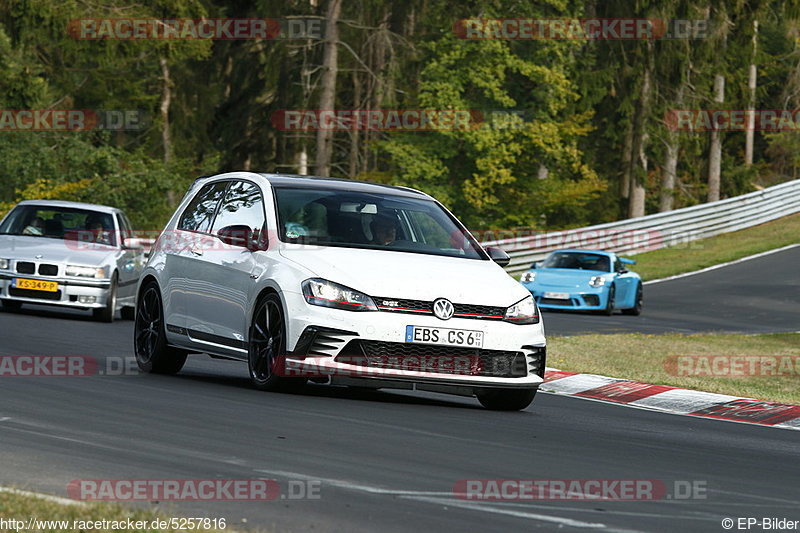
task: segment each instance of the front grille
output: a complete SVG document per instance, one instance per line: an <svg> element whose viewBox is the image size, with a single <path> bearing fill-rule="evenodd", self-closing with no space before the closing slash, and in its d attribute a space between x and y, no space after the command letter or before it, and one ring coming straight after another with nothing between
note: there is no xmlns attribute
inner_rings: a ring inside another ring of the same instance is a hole
<svg viewBox="0 0 800 533"><path fill-rule="evenodd" d="M370 367L422 373L428 372L489 377L523 377L527 375L527 362L524 352L479 349L459 347L363 340L352 340L335 359L339 362Z"/></svg>
<svg viewBox="0 0 800 533"><path fill-rule="evenodd" d="M39 274L45 276L58 276L58 266L49 264L41 264L38 270Z"/></svg>
<svg viewBox="0 0 800 533"><path fill-rule="evenodd" d="M541 298L539 301L540 304L545 305L574 306L572 299L567 300L550 298Z"/></svg>
<svg viewBox="0 0 800 533"><path fill-rule="evenodd" d="M61 300L61 291L51 292L41 291L26 289L19 289L11 287L8 290L10 296L40 299L43 300Z"/></svg>
<svg viewBox="0 0 800 533"><path fill-rule="evenodd" d="M383 311L418 314L433 314L433 301L391 298L383 297L375 297L373 299L382 312ZM506 308L502 307L470 304L464 304L454 303L454 317L461 318L481 319L488 320L502 320L505 314Z"/></svg>
<svg viewBox="0 0 800 533"><path fill-rule="evenodd" d="M18 273L27 274L35 274L35 264L31 262L19 262L19 260L16 264L16 268Z"/></svg>

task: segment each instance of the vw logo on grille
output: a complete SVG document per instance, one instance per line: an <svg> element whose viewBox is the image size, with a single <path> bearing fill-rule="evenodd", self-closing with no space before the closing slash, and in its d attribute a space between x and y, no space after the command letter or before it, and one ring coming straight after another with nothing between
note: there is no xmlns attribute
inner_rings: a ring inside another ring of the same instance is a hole
<svg viewBox="0 0 800 533"><path fill-rule="evenodd" d="M439 298L433 302L433 311L435 316L440 319L444 320L448 320L453 316L454 312L454 307L452 303L448 300L443 298Z"/></svg>

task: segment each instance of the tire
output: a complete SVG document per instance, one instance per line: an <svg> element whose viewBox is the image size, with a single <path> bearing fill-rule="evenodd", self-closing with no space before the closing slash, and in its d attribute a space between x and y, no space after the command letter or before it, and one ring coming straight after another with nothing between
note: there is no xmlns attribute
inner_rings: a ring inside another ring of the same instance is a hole
<svg viewBox="0 0 800 533"><path fill-rule="evenodd" d="M2 300L0 303L3 309L10 311L14 311L18 310L22 307L22 303L17 301L9 300Z"/></svg>
<svg viewBox="0 0 800 533"><path fill-rule="evenodd" d="M113 322L116 309L117 294L118 288L118 276L115 272L112 278L105 307L93 310L93 317L97 320L101 322L109 323Z"/></svg>
<svg viewBox="0 0 800 533"><path fill-rule="evenodd" d="M286 334L285 321L281 301L278 295L271 293L262 298L256 306L249 332L248 357L248 368L251 380L255 388L262 391L296 392L304 386L307 380L303 378L288 378L277 375L274 370L279 357L285 355L285 340Z"/></svg>
<svg viewBox="0 0 800 533"><path fill-rule="evenodd" d="M517 411L522 410L529 406L534 399L537 389L486 389L476 393L478 401L487 409L501 411Z"/></svg>
<svg viewBox="0 0 800 533"><path fill-rule="evenodd" d="M136 316L136 308L131 306L121 307L120 315L122 320L135 320Z"/></svg>
<svg viewBox="0 0 800 533"><path fill-rule="evenodd" d="M637 286L635 305L634 307L622 310L622 313L626 315L636 316L640 316L643 306L643 290L642 285L640 282Z"/></svg>
<svg viewBox="0 0 800 533"><path fill-rule="evenodd" d="M615 285L610 285L606 308L601 313L607 316L611 316L614 312L615 300Z"/></svg>
<svg viewBox="0 0 800 533"><path fill-rule="evenodd" d="M159 289L155 282L150 282L143 289L137 303L134 331L134 347L137 363L142 372L160 374L175 374L181 370L185 363L187 357L187 353L167 345L166 339L164 313Z"/></svg>

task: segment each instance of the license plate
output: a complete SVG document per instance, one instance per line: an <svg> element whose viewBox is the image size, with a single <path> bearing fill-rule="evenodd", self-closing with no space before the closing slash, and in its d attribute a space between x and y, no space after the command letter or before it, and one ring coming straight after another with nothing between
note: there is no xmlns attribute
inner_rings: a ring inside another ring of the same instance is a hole
<svg viewBox="0 0 800 533"><path fill-rule="evenodd" d="M434 327L428 327L408 325L406 328L406 342L470 347L479 348L483 346L483 331L465 330Z"/></svg>
<svg viewBox="0 0 800 533"><path fill-rule="evenodd" d="M553 299L565 300L569 300L571 298L570 297L569 293L553 292L545 292L544 294L544 298Z"/></svg>
<svg viewBox="0 0 800 533"><path fill-rule="evenodd" d="M14 287L18 289L23 289L50 292L57 292L58 288L58 283L53 281L48 281L19 278L15 278L14 283Z"/></svg>

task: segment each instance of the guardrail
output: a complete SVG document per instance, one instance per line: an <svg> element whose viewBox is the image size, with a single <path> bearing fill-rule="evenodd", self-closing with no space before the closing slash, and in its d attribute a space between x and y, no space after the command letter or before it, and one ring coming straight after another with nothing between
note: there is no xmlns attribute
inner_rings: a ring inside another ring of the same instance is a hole
<svg viewBox="0 0 800 533"><path fill-rule="evenodd" d="M641 217L586 227L483 242L483 246L495 246L505 250L512 258L505 270L512 275L526 271L533 262L541 260L551 251L563 248L584 248L623 252L629 255L680 244L688 244L693 241L754 226L792 214L800 212L800 180L794 180L754 192L714 202Z"/></svg>

